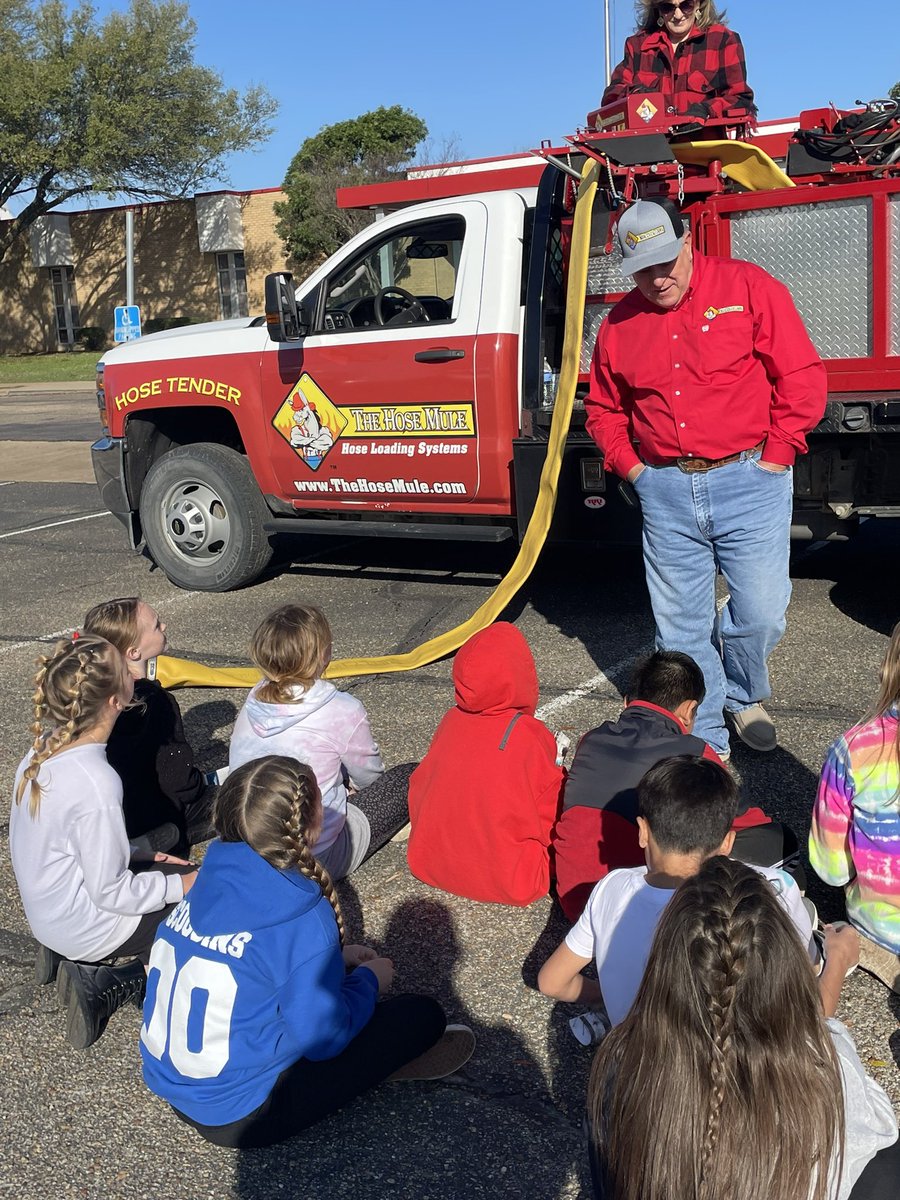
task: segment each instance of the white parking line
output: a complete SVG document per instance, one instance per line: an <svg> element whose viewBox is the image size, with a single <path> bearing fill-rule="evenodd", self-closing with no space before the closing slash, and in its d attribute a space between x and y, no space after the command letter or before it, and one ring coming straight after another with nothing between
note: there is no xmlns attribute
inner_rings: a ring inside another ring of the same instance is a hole
<svg viewBox="0 0 900 1200"><path fill-rule="evenodd" d="M0 539L5 539L11 537L69 524L111 515L107 510L98 512L45 524L16 530L0 534Z"/></svg>
<svg viewBox="0 0 900 1200"><path fill-rule="evenodd" d="M607 685L615 687L609 676L617 676L624 670L632 666L636 660L653 652L655 644L651 643L636 650L634 654L616 663L605 672L601 671L586 682L549 701L538 709L535 714L538 719L546 722L549 717L567 708L571 705ZM729 593L716 600L716 611L720 613L730 598Z"/></svg>
<svg viewBox="0 0 900 1200"><path fill-rule="evenodd" d="M540 720L547 721L549 717L568 707L572 704L596 691L605 685L615 686L609 677L618 675L637 658L652 652L653 646L650 644L641 648L627 658L621 660L609 668L607 672L601 671L586 682L549 701L538 709L534 715Z"/></svg>

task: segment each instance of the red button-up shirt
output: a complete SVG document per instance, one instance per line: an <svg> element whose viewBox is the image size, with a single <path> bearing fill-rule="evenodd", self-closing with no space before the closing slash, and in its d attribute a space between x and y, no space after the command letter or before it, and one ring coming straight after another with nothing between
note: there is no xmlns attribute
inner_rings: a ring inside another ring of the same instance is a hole
<svg viewBox="0 0 900 1200"><path fill-rule="evenodd" d="M615 306L601 326L592 361L590 389L585 401L587 430L603 451L608 469L623 477L640 462L659 465L681 457L723 458L764 442L763 459L789 467L806 448L805 436L823 416L826 397L826 373L787 288L761 268L745 261L703 256L695 251L690 287L675 309L665 310L645 299L636 288Z"/></svg>
<svg viewBox="0 0 900 1200"><path fill-rule="evenodd" d="M626 39L623 61L616 67L602 99L604 105L635 92L660 92L667 98L672 112L685 116L722 117L730 114L754 116L756 112L752 92L747 83L743 49L739 35L721 24L713 24L705 28L695 25L686 39L674 48L666 30L644 31Z"/></svg>

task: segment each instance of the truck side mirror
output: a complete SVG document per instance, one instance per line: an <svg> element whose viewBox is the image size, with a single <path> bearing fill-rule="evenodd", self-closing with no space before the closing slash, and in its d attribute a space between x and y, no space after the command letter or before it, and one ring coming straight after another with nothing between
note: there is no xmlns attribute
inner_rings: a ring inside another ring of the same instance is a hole
<svg viewBox="0 0 900 1200"><path fill-rule="evenodd" d="M298 306L293 285L293 276L287 272L269 273L265 278L265 312L267 329L272 340L279 342L298 340L307 332L309 325L308 314L302 306Z"/></svg>

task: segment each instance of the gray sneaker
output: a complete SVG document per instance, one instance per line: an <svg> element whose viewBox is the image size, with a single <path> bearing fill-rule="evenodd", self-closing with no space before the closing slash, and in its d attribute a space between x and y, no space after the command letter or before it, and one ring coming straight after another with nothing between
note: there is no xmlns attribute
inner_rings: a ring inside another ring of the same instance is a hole
<svg viewBox="0 0 900 1200"><path fill-rule="evenodd" d="M728 715L739 738L750 748L760 752L768 752L777 748L777 737L773 719L759 702L739 711L728 711Z"/></svg>
<svg viewBox="0 0 900 1200"><path fill-rule="evenodd" d="M447 1025L441 1038L425 1053L407 1063L387 1078L392 1081L437 1080L452 1074L466 1064L473 1054L476 1042L474 1032L466 1025Z"/></svg>

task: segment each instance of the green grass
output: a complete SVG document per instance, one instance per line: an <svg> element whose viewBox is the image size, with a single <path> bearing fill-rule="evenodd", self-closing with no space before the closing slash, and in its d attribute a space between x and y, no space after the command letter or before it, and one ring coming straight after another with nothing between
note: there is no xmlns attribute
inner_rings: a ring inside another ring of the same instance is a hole
<svg viewBox="0 0 900 1200"><path fill-rule="evenodd" d="M102 352L62 352L57 354L17 356L0 356L0 385L24 383L48 383L72 381L94 381L95 369Z"/></svg>

